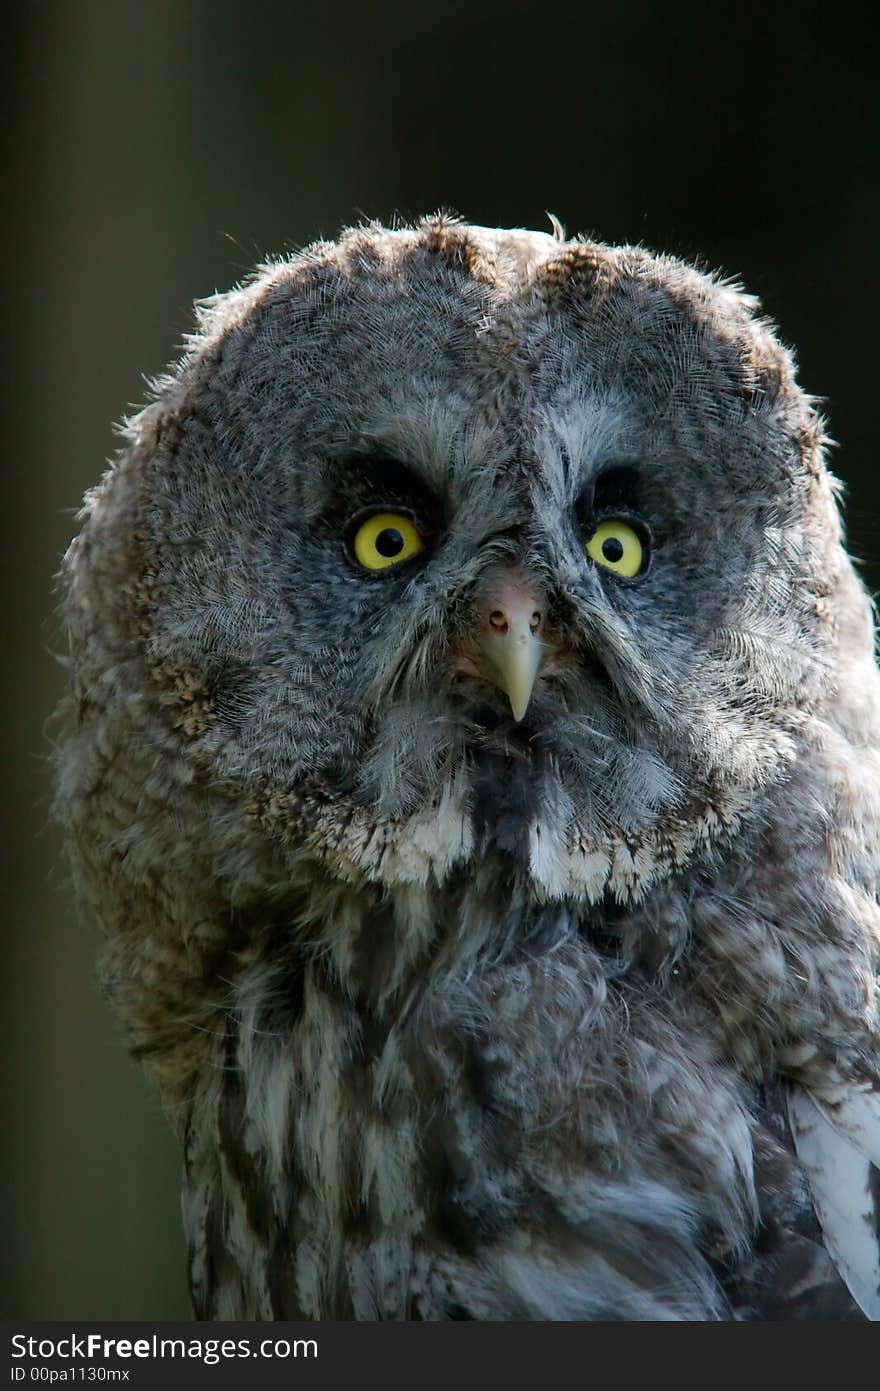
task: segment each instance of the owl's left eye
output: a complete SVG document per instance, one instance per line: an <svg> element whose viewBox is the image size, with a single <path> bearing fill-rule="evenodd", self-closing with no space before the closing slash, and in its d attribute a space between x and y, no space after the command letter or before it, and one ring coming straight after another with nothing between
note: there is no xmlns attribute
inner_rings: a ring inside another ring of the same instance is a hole
<svg viewBox="0 0 880 1391"><path fill-rule="evenodd" d="M404 513L382 512L368 517L357 526L352 538L352 545L356 559L366 569L375 571L397 565L421 551L424 546L423 538L412 519Z"/></svg>
<svg viewBox="0 0 880 1391"><path fill-rule="evenodd" d="M638 530L624 518L607 518L600 521L586 543L587 554L599 565L626 578L635 578L645 569L649 551Z"/></svg>

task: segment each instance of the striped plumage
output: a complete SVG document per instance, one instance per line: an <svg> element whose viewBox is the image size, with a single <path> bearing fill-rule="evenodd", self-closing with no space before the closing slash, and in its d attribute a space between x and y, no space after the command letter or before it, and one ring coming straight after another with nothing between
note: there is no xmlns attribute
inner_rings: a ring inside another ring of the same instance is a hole
<svg viewBox="0 0 880 1391"><path fill-rule="evenodd" d="M74 680L59 743L59 799L79 888L107 928L100 972L138 1054L156 1075L185 1152L184 1208L196 1315L211 1318L861 1318L835 1263L869 1316L877 1317L880 724L869 605L843 548L819 418L795 382L790 359L744 295L671 259L533 233L494 232L434 218L413 229L361 228L274 265L203 309L199 334L128 431L129 445L94 494L64 570ZM852 1200L839 1204L831 1190L839 1166Z"/></svg>

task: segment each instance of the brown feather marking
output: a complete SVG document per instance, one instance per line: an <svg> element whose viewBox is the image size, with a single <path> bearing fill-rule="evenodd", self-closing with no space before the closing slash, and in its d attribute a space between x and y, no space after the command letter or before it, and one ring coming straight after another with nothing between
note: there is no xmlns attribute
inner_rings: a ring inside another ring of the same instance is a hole
<svg viewBox="0 0 880 1391"><path fill-rule="evenodd" d="M613 259L599 247L588 243L575 242L567 245L545 262L538 272L536 282L545 305L551 310L579 305L588 309L591 317L599 312L615 282L617 273Z"/></svg>
<svg viewBox="0 0 880 1391"><path fill-rule="evenodd" d="M467 228L456 222L442 217L426 222L424 230L425 244L428 251L444 260L451 269L462 271L471 278L488 285L494 285L497 280L497 264L495 256L486 245L480 246L468 234Z"/></svg>

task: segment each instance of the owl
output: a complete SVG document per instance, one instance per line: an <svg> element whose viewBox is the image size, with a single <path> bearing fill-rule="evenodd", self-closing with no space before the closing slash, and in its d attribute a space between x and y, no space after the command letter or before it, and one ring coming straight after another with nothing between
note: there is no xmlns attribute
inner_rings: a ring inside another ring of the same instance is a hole
<svg viewBox="0 0 880 1391"><path fill-rule="evenodd" d="M880 700L869 600L842 545L835 482L824 466L824 425L755 301L727 282L665 255L531 231L487 229L437 215L411 227L361 226L260 268L240 287L202 303L185 351L126 429L126 447L87 501L61 580L72 682L59 721L56 793L78 892L103 925L99 975L137 1057L156 1081L183 1148L183 1205L195 1317L216 1319L629 1320L880 1318Z"/></svg>

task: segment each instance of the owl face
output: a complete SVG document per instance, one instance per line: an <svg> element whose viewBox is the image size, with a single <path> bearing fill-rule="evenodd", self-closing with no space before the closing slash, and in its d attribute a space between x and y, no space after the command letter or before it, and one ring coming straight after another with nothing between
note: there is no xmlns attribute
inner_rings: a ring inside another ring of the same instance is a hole
<svg viewBox="0 0 880 1391"><path fill-rule="evenodd" d="M824 692L838 538L833 496L820 459L821 427L793 380L790 361L744 297L678 262L525 232L494 232L436 220L406 232L366 228L261 271L249 285L205 307L201 332L154 404L134 422L133 569L126 599L176 756L217 800L203 835L241 811L249 837L270 842L280 854L317 854L336 872L389 884L442 878L474 855L501 853L539 898L635 898L728 832L794 756L799 725Z"/></svg>

